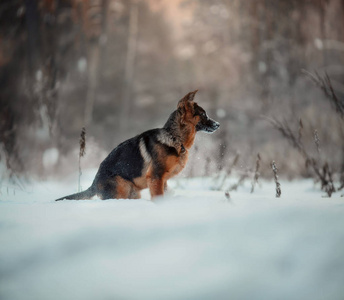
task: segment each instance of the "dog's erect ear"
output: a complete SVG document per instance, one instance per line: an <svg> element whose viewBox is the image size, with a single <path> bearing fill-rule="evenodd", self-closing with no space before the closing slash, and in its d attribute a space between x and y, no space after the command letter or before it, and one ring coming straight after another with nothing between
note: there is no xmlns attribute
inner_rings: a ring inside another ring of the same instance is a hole
<svg viewBox="0 0 344 300"><path fill-rule="evenodd" d="M194 97L198 90L194 90L196 91L190 92L183 97L178 103L178 108L187 108L189 106L188 103L189 102L193 101Z"/></svg>
<svg viewBox="0 0 344 300"><path fill-rule="evenodd" d="M196 91L190 92L186 95L184 97L182 100L189 101L193 101L194 98L196 93L197 93L198 90L194 90Z"/></svg>

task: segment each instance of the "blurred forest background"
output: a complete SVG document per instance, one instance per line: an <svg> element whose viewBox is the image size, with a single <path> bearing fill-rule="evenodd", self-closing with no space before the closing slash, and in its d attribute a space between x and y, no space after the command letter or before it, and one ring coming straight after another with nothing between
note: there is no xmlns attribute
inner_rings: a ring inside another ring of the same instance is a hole
<svg viewBox="0 0 344 300"><path fill-rule="evenodd" d="M279 175L291 178L311 175L302 151L287 141L273 125L278 121L288 125L302 141L302 147L317 161L327 162L330 169L339 176L344 172L344 122L340 112L344 97L344 0L61 0L0 0L0 151L3 176L24 175L37 178L65 175L78 170L79 138L82 127L86 126L86 156L82 161L83 168L96 167L118 143L145 130L162 126L177 105L177 101L190 91L200 89L195 100L208 111L208 115L221 123L220 129L212 135L199 134L184 176L197 176L215 174L234 166L239 170L254 170L258 152L261 158L261 175L271 177L270 161L275 160L279 169ZM321 78L325 78L328 73L327 87L321 86ZM336 95L337 106L328 99ZM307 76L303 70L311 72L316 77Z"/></svg>

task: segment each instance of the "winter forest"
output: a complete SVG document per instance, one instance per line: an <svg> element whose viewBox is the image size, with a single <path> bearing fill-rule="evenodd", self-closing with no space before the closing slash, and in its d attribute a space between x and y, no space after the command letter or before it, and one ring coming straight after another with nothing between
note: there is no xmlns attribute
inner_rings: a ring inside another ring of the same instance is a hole
<svg viewBox="0 0 344 300"><path fill-rule="evenodd" d="M180 98L191 90L199 89L196 101L206 109L209 115L221 123L221 130L212 136L199 136L192 157L198 159L196 168L188 167L183 176L213 175L224 169L230 173L233 160L237 157L238 161L233 168L240 172L254 171L258 152L261 158L261 176L272 178L270 162L276 160L281 176L289 178L316 176L301 152L305 150L309 158L317 160L319 171L326 162L333 176L340 176L344 169L343 113L344 109L344 2L339 0L299 1L236 1L232 0L186 1L130 1L110 0L88 1L4 1L0 5L0 24L1 162L7 167L6 175L17 175L41 178L64 176L77 168L80 134L82 127L86 127L87 151L82 167L98 167L100 156L104 156L120 142L145 130L162 126ZM302 135L302 151L279 132L279 125L288 126L297 138ZM315 144L314 131L319 138L319 153Z"/></svg>
<svg viewBox="0 0 344 300"><path fill-rule="evenodd" d="M24 0L0 0L0 237L5 242L0 248L0 299L291 299L343 299L344 206L344 0ZM120 143L149 129L162 127L183 96L197 89L196 102L222 126L212 134L198 133L185 168L169 185L171 192L158 204L151 203L149 191L139 200L81 201L53 202L56 198L85 189L91 184L100 162Z"/></svg>

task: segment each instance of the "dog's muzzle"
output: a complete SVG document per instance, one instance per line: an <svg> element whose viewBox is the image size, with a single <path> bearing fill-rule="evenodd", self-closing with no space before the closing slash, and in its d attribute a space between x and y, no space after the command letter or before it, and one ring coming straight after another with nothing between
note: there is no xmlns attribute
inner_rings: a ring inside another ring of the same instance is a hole
<svg viewBox="0 0 344 300"><path fill-rule="evenodd" d="M215 131L220 127L220 123L215 121L213 122L215 122L214 127L214 131Z"/></svg>
<svg viewBox="0 0 344 300"><path fill-rule="evenodd" d="M209 127L208 128L207 132L212 133L216 131L220 126L220 123L210 119L212 121L212 125Z"/></svg>
<svg viewBox="0 0 344 300"><path fill-rule="evenodd" d="M196 130L199 131L204 131L210 133L212 133L216 131L220 126L221 125L217 122L209 118L204 122L199 122L196 126Z"/></svg>

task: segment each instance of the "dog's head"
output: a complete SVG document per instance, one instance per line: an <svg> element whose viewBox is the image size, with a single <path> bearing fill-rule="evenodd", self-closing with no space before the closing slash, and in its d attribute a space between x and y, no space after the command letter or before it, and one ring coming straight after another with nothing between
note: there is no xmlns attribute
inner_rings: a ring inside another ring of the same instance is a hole
<svg viewBox="0 0 344 300"><path fill-rule="evenodd" d="M195 91L191 92L186 95L179 101L178 105L178 109L182 115L181 119L183 123L188 123L194 125L197 131L204 131L210 133L212 133L218 129L220 125L219 123L209 118L205 110L196 103L193 100L197 91L196 89Z"/></svg>

